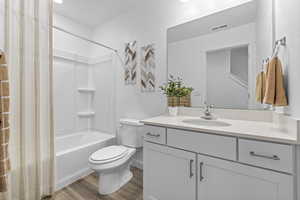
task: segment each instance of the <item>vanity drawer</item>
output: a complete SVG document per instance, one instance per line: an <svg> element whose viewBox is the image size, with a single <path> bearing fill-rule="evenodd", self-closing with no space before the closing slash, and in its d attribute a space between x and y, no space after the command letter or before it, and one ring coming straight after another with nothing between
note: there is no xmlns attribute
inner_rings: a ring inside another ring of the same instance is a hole
<svg viewBox="0 0 300 200"><path fill-rule="evenodd" d="M145 126L144 130L144 140L156 143L162 144L166 144L166 128L159 127L153 126Z"/></svg>
<svg viewBox="0 0 300 200"><path fill-rule="evenodd" d="M239 139L239 161L243 163L249 164L260 167L266 168L284 172L293 173L293 147L290 145L279 144L266 142L256 141L243 139Z"/></svg>
<svg viewBox="0 0 300 200"><path fill-rule="evenodd" d="M179 148L198 153L205 154L222 158L232 160L236 160L237 151L236 146L237 139L233 137L229 137L217 135L203 133L188 131L173 129L167 129L167 144L170 146Z"/></svg>

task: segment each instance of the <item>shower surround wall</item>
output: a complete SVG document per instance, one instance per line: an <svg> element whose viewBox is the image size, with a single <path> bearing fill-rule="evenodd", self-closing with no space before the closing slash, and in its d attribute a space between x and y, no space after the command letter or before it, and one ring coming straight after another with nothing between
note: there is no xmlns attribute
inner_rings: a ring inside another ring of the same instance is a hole
<svg viewBox="0 0 300 200"><path fill-rule="evenodd" d="M115 85L113 61L113 57L109 52L105 55L91 57L91 53L92 45L84 41L67 34L54 29L54 84L55 126L56 136L61 136L89 130L102 132L115 135L114 117L114 95ZM77 23L69 19L59 15L54 15L54 25L58 26L87 38L91 38L92 31L86 26Z"/></svg>
<svg viewBox="0 0 300 200"><path fill-rule="evenodd" d="M89 77L89 58L91 46L87 43L71 36L54 29L53 33L54 51L54 96L54 121L56 136L61 136L70 134L89 129L89 119L77 116L79 112L81 112L90 110L89 96L78 92L78 88L84 87L85 88L90 85L88 75ZM83 25L76 23L69 19L59 15L54 15L54 25L65 28L66 29L81 34L86 37L90 37L92 32L89 28Z"/></svg>
<svg viewBox="0 0 300 200"><path fill-rule="evenodd" d="M91 88L91 83L89 83L89 75L90 67L88 63L88 59L77 55L61 51L55 50L54 53L54 92L55 126L56 136L61 136L84 131L91 129L90 122L90 117L86 114L92 111L91 106L91 99L93 94L91 93L80 92L78 88ZM87 116L83 116L84 113Z"/></svg>
<svg viewBox="0 0 300 200"><path fill-rule="evenodd" d="M115 123L114 125L115 114L114 103L115 105L114 86L114 73L113 60L111 55L95 59L92 59L67 52L58 50L54 50L54 94L55 116L55 126L56 136L62 136L85 131L96 131L114 135L115 131Z"/></svg>
<svg viewBox="0 0 300 200"><path fill-rule="evenodd" d="M91 173L92 171L88 164L88 157L94 152L102 148L115 143L115 105L114 97L115 86L113 58L110 54L101 57L91 58L90 53L91 47L89 43L59 31L54 30L54 109L54 122L56 137L56 189L58 190ZM88 28L61 16L55 15L55 25L90 39L90 32Z"/></svg>
<svg viewBox="0 0 300 200"><path fill-rule="evenodd" d="M91 84L89 81L89 59L91 47L89 43L83 41L64 33L53 29L54 55L54 98L54 121L56 136L61 136L75 133L89 129L89 118L77 116L79 112L87 111L91 110L90 103L90 96L83 93L78 93L78 88L86 88ZM91 37L92 31L89 27L77 23L65 17L54 14L54 25L61 27L89 38Z"/></svg>

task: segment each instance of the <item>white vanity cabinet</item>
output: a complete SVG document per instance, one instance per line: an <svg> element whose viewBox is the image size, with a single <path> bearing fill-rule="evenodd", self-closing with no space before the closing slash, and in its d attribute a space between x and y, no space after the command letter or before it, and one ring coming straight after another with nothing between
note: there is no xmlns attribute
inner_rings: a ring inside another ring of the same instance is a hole
<svg viewBox="0 0 300 200"><path fill-rule="evenodd" d="M261 142L253 140L241 139L237 137L227 136L175 129L165 128L166 132L165 143L155 143L152 138L144 137L144 200L237 200L296 200L295 189L295 181L292 167L294 164L293 155L293 146L266 142Z"/></svg>
<svg viewBox="0 0 300 200"><path fill-rule="evenodd" d="M224 160L213 158L206 156L199 155L198 158L199 166L198 181L198 200L271 200L293 200L293 177L289 175L284 174L262 169L241 164Z"/></svg>
<svg viewBox="0 0 300 200"><path fill-rule="evenodd" d="M196 200L196 181L197 177L196 172L196 154L184 151L171 148L161 145L145 142L144 147L144 200Z"/></svg>

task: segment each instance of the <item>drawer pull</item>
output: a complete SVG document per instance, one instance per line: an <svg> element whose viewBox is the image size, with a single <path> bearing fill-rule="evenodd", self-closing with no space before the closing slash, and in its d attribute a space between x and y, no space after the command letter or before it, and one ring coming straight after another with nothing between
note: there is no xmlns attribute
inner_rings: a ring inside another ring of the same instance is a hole
<svg viewBox="0 0 300 200"><path fill-rule="evenodd" d="M263 158L274 160L280 160L280 158L276 155L271 156L265 155L257 154L253 151L251 151L250 154L251 156Z"/></svg>
<svg viewBox="0 0 300 200"><path fill-rule="evenodd" d="M203 173L203 167L204 163L202 161L200 164L200 176L199 174L200 178L200 182L202 182L204 180Z"/></svg>
<svg viewBox="0 0 300 200"><path fill-rule="evenodd" d="M190 160L189 164L190 172L190 177L191 179L194 175L193 170L193 164L194 160Z"/></svg>
<svg viewBox="0 0 300 200"><path fill-rule="evenodd" d="M149 132L145 135L152 137L159 138L160 136L160 134L153 134Z"/></svg>

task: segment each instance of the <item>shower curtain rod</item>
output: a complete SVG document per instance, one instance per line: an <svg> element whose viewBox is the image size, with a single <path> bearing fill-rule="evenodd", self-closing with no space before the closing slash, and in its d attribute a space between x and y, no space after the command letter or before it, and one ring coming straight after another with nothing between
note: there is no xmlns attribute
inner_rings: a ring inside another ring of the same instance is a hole
<svg viewBox="0 0 300 200"><path fill-rule="evenodd" d="M54 29L58 30L71 35L78 38L91 43L105 48L113 51L116 53L118 53L118 50L115 49L106 45L100 43L86 38L82 36L78 35L64 29L57 26L53 26Z"/></svg>

